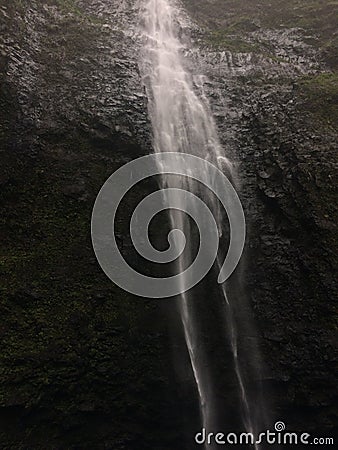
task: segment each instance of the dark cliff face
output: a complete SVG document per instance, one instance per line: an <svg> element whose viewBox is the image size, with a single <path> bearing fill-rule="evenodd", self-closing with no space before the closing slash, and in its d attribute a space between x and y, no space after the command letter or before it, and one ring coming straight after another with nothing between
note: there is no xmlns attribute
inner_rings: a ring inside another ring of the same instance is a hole
<svg viewBox="0 0 338 450"><path fill-rule="evenodd" d="M245 205L249 231L245 277L261 336L261 347L267 370L267 384L271 384L275 418L284 418L290 427L318 432L337 427L336 403L335 316L337 252L337 190L337 100L336 5L323 2L256 2L185 1L187 7L203 29L194 29L194 36L202 50L196 58L197 69L209 77L210 83L206 86L219 127L225 148L238 163L238 170L242 181L241 196Z"/></svg>
<svg viewBox="0 0 338 450"><path fill-rule="evenodd" d="M146 111L146 101L138 69L139 47L137 8L134 1L45 1L0 1L0 54L1 108L0 113L2 232L3 237L1 302L2 324L0 438L2 448L179 448L188 420L176 411L196 411L194 393L180 388L172 364L172 346L169 320L163 313L171 305L131 298L107 280L94 259L90 241L90 217L95 196L106 178L123 163L151 151L150 129ZM337 248L336 227L337 99L335 2L260 2L194 1L185 0L184 5L194 21L181 32L191 41L191 71L209 77L204 87L212 107L226 152L237 162L249 230L244 281L253 306L274 407L273 415L294 429L331 435L337 425L333 315L336 295L335 276ZM128 239L121 234L127 254L133 255Z"/></svg>
<svg viewBox="0 0 338 450"><path fill-rule="evenodd" d="M1 304L2 324L0 438L0 448L153 448L159 447L159 428L165 433L167 422L171 439L175 439L175 428L182 429L172 415L176 387L168 382L171 373L171 360L165 320L161 318L158 303L132 299L110 282L98 266L91 247L90 222L94 200L104 181L125 162L150 151L148 127L143 92L138 73L138 55L133 34L135 14L131 8L122 9L118 2L11 2L1 2L1 154L2 164L1 187L3 249L1 259Z"/></svg>

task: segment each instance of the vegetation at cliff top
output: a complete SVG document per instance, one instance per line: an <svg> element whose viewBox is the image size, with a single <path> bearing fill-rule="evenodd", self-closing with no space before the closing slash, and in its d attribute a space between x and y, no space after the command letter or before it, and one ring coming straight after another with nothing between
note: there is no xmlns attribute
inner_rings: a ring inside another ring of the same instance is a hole
<svg viewBox="0 0 338 450"><path fill-rule="evenodd" d="M217 26L226 27L230 32L237 31L253 31L259 27L268 28L299 27L309 30L315 30L323 36L330 38L336 32L337 20L338 1L312 0L313 1L303 0L260 0L256 1L248 0L216 0L212 2L201 0L183 0L184 5L192 9L192 14L203 23L213 29Z"/></svg>
<svg viewBox="0 0 338 450"><path fill-rule="evenodd" d="M314 115L331 128L337 129L338 125L338 73L320 73L322 74L303 78L300 82L300 87L306 96L306 100L305 102L311 112Z"/></svg>
<svg viewBox="0 0 338 450"><path fill-rule="evenodd" d="M338 62L337 43L337 33L338 1L310 0L261 0L257 1L247 0L216 0L211 2L203 0L183 0L184 5L198 22L209 31L206 38L209 42L217 46L222 46L232 51L252 51L259 48L252 49L252 45L246 43L245 36L257 30L297 28L303 29L304 35L310 39L312 45L323 50L325 58L332 67L336 67Z"/></svg>

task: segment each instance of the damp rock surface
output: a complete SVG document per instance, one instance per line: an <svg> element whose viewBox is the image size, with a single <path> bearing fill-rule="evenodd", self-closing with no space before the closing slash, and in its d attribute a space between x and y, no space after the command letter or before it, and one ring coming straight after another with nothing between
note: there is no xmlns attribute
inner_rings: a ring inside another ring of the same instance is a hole
<svg viewBox="0 0 338 450"><path fill-rule="evenodd" d="M138 2L130 0L76 0L10 1L0 0L0 146L2 166L1 189L3 249L0 264L2 279L0 307L2 316L0 370L0 447L5 448L63 449L71 448L124 449L150 449L194 448L185 430L196 429L198 421L188 419L199 414L188 374L176 373L171 352L179 345L172 336L171 304L132 298L108 281L95 261L90 239L90 218L94 200L104 181L122 164L152 151L146 98L139 69L140 41ZM187 65L194 76L195 90L209 99L225 153L237 164L240 177L240 194L246 213L248 232L245 263L245 282L258 328L266 381L272 394L272 415L296 430L331 436L337 429L337 409L334 307L336 298L337 234L336 186L337 182L337 96L336 3L296 1L251 2L184 0L181 27ZM128 217L121 217L120 240L128 257L135 258L126 234ZM143 185L139 193L148 193L150 186Z"/></svg>

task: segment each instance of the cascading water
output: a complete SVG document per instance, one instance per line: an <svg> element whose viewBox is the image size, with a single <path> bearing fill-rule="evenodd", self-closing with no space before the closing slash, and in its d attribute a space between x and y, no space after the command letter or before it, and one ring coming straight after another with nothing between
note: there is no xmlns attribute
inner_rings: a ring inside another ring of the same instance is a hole
<svg viewBox="0 0 338 450"><path fill-rule="evenodd" d="M205 100L194 88L192 77L184 68L182 54L184 48L178 36L179 24L179 8L168 0L148 0L144 6L144 52L141 66L148 98L148 105L153 131L153 143L155 152L182 152L192 154L208 160L235 179L235 171L230 161L223 153L212 116ZM215 409L211 375L206 364L207 356L199 340L198 328L189 293L183 293L179 300L179 309L184 331L185 339L198 392L203 427L209 430L213 428ZM225 286L220 286L219 293L224 299L226 319L236 375L242 403L243 421L247 431L253 432L250 405L238 358L237 332L234 319ZM186 237L190 232L190 226L183 223L183 217L170 211L170 223L173 228L184 229ZM216 202L207 193L209 203L219 223L219 232L222 233L222 215ZM197 189L195 184L182 176L181 187L192 191ZM181 272L191 254L178 259L177 270ZM161 182L163 187L171 187L171 178L163 173Z"/></svg>

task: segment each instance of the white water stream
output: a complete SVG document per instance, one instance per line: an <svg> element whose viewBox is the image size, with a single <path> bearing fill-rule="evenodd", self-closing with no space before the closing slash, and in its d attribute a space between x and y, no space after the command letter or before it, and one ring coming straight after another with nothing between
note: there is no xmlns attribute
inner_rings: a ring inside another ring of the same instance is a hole
<svg viewBox="0 0 338 450"><path fill-rule="evenodd" d="M183 152L195 155L208 160L234 178L234 170L231 163L224 153L219 140L215 124L207 102L194 87L191 74L185 70L183 57L184 47L179 37L179 27L180 11L176 4L169 0L148 0L144 6L144 53L142 57L142 70L147 93L149 111L153 132L154 152ZM184 335L197 388L203 425L208 430L212 430L215 410L212 383L212 374L208 373L207 356L199 342L199 330L189 300L190 293L183 293L179 300L179 309L184 331ZM253 431L249 402L238 358L237 331L225 286L220 286L219 291L224 300L229 339L233 355L233 362L242 404L243 422L248 432ZM171 213L170 221L173 228L184 229L189 241L189 226L183 223L181 217ZM221 213L218 205L209 194L205 194L212 205L215 218L221 220ZM190 181L182 177L181 185L182 189L193 190L197 188ZM185 258L189 255L179 259L177 270L181 272L186 263ZM170 187L171 179L163 173L162 186ZM220 235L222 226L219 222Z"/></svg>

